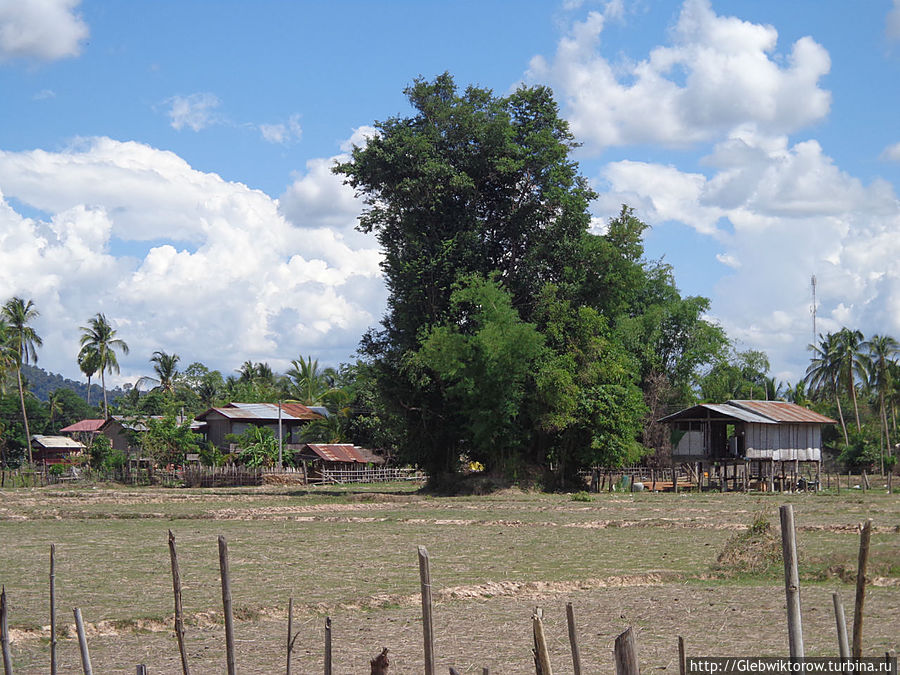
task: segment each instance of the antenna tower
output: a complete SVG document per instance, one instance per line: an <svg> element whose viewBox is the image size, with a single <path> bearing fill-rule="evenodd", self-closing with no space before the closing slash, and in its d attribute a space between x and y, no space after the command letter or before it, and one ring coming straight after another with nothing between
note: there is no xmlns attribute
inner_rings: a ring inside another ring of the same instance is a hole
<svg viewBox="0 0 900 675"><path fill-rule="evenodd" d="M817 309L816 294L817 279L814 273L811 278L812 304L810 309L812 317L812 321L813 339L812 344L816 345L817 339L816 316Z"/></svg>

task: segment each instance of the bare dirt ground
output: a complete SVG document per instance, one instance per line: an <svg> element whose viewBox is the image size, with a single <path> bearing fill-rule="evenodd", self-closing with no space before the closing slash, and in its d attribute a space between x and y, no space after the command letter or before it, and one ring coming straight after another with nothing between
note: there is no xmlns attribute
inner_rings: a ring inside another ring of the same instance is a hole
<svg viewBox="0 0 900 675"><path fill-rule="evenodd" d="M745 530L757 512L767 513L777 524L777 505L790 500L799 529L804 633L808 656L837 653L831 593L839 590L851 617L859 521L875 519L865 620L865 653L877 656L898 647L900 604L900 497L869 492L865 495L603 494L586 503L566 495L544 495L511 491L485 497L435 498L413 493L408 485L348 490L301 490L281 488L198 490L93 488L0 491L0 580L9 592L12 647L16 674L48 671L48 544L57 544L59 617L67 636L60 642L61 673L81 672L71 608L83 608L95 673L133 673L137 663L145 663L151 673L180 673L177 645L172 630L172 592L165 532L176 532L184 587L188 647L193 673L224 672L224 635L215 540L217 533L228 537L237 622L238 668L241 673L284 673L287 600L294 597L296 641L293 673L322 672L325 615L333 618L335 673L368 673L368 660L388 646L394 674L420 672L423 666L416 544L426 545L431 554L439 673L452 664L460 673L531 673L531 610L542 606L555 672L572 673L565 622L565 602L574 603L585 673L612 673L612 641L627 626L634 626L643 670L677 670L676 637L684 636L689 656L783 655L787 652L785 601L780 567L751 575L719 567L715 558L730 537Z"/></svg>

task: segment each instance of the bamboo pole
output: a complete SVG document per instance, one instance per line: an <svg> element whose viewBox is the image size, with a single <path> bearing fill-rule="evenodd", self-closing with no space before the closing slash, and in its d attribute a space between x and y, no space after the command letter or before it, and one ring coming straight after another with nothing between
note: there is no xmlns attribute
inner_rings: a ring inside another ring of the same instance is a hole
<svg viewBox="0 0 900 675"><path fill-rule="evenodd" d="M8 611L7 598L5 590L5 585L0 590L0 651L2 651L2 657L5 675L13 675L12 662L10 650L8 627Z"/></svg>
<svg viewBox="0 0 900 675"><path fill-rule="evenodd" d="M852 657L858 660L862 655L862 641L863 613L865 597L866 573L870 545L872 525L873 521L870 517L866 521L861 530L857 572L856 591L852 640Z"/></svg>
<svg viewBox="0 0 900 675"><path fill-rule="evenodd" d="M839 593L836 592L832 593L838 639L839 651L839 655L841 659L849 659L850 655L850 650L847 633L844 609Z"/></svg>
<svg viewBox="0 0 900 675"><path fill-rule="evenodd" d="M785 575L785 588L787 603L789 645L790 655L792 659L804 657L804 649L802 633L799 579L793 509L791 504L780 506L780 514L782 534L782 546Z"/></svg>
<svg viewBox="0 0 900 675"><path fill-rule="evenodd" d="M175 630L181 659L183 675L188 675L190 674L184 637L185 632L184 625L181 582L174 534L169 529L168 534L168 543L170 555L175 609Z"/></svg>
<svg viewBox="0 0 900 675"><path fill-rule="evenodd" d="M73 609L82 664L83 675L93 675L91 662L80 608Z"/></svg>
<svg viewBox="0 0 900 675"><path fill-rule="evenodd" d="M543 627L542 616L542 612L540 608L536 608L532 616L533 628L533 635L535 647L535 659L537 675L552 675L552 671Z"/></svg>
<svg viewBox="0 0 900 675"><path fill-rule="evenodd" d="M630 626L616 638L614 647L616 670L616 675L640 675L636 643L633 634L632 628Z"/></svg>
<svg viewBox="0 0 900 675"><path fill-rule="evenodd" d="M235 648L231 592L229 572L227 542L224 536L218 535L218 542L222 592L226 637L226 658L228 675L236 675Z"/></svg>
<svg viewBox="0 0 900 675"><path fill-rule="evenodd" d="M420 573L422 607L423 619L423 635L425 658L425 675L435 675L432 599L432 590L430 570L430 559L427 549L423 546L418 546L418 557Z"/></svg>
<svg viewBox="0 0 900 675"><path fill-rule="evenodd" d="M57 647L56 616L55 568L55 544L50 544L50 572L49 576L50 594L50 671L51 675L57 675Z"/></svg>
<svg viewBox="0 0 900 675"><path fill-rule="evenodd" d="M573 606L571 602L567 602L566 606L568 633L572 655L573 665L573 671L574 675L581 675L581 662L580 651L577 638Z"/></svg>
<svg viewBox="0 0 900 675"><path fill-rule="evenodd" d="M325 644L324 667L324 675L332 675L332 623L330 617L326 617L325 624Z"/></svg>

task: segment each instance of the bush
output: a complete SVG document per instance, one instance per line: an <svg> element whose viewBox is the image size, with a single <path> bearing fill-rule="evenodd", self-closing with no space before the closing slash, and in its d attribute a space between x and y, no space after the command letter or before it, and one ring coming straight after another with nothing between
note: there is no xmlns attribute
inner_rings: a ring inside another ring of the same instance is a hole
<svg viewBox="0 0 900 675"><path fill-rule="evenodd" d="M747 530L739 533L729 539L716 558L716 569L734 573L764 573L781 561L782 557L780 538L765 512L761 510L756 512Z"/></svg>
<svg viewBox="0 0 900 675"><path fill-rule="evenodd" d="M58 477L63 475L67 473L68 467L64 464L54 464L49 467L48 472L50 476Z"/></svg>

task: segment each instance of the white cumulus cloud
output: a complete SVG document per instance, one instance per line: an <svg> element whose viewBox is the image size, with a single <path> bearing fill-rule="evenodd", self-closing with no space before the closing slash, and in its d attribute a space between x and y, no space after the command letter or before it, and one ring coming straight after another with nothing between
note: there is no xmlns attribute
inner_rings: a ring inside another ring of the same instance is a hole
<svg viewBox="0 0 900 675"><path fill-rule="evenodd" d="M79 55L81 51L81 44L89 35L88 26L75 11L81 0L0 0L0 60L12 58L28 58L46 61L51 61Z"/></svg>
<svg viewBox="0 0 900 675"><path fill-rule="evenodd" d="M271 124L260 124L259 129L263 139L269 142L279 144L285 144L289 142L299 140L302 136L302 128L299 122L299 115L292 115L287 122Z"/></svg>
<svg viewBox="0 0 900 675"><path fill-rule="evenodd" d="M880 155L881 159L889 161L900 161L900 143L896 143L887 147Z"/></svg>
<svg viewBox="0 0 900 675"><path fill-rule="evenodd" d="M900 40L900 0L894 0L892 9L889 12L886 18L886 34L889 39L894 40Z"/></svg>
<svg viewBox="0 0 900 675"><path fill-rule="evenodd" d="M796 41L786 56L776 53L777 31L773 28L715 14L708 0L686 0L671 34L671 44L654 48L645 59L631 63L614 63L601 54L601 38L609 14L592 11L585 20L576 23L568 35L561 40L552 61L540 56L533 57L526 79L550 83L563 100L574 133L592 149L640 143L656 143L675 148L720 138L738 127L750 125L770 135L788 133L822 119L830 109L830 93L820 88L817 81L830 70L830 57L824 48L808 36Z"/></svg>
<svg viewBox="0 0 900 675"><path fill-rule="evenodd" d="M170 107L168 112L171 126L178 131L187 126L194 131L200 131L215 122L215 110L220 104L220 100L214 94L207 92L200 92L184 96L177 95L170 98L167 102Z"/></svg>
<svg viewBox="0 0 900 675"><path fill-rule="evenodd" d="M612 206L623 201L636 205L637 214L652 225L675 221L695 227L699 232L712 235L722 248L715 259L733 269L712 289L713 311L733 339L768 352L778 377L795 381L804 373L808 355L804 348L812 339L810 278L815 273L818 281L817 331L830 332L848 324L870 335L876 332L900 335L900 274L895 262L900 256L900 202L891 186L880 179L867 184L837 168L815 140L789 145L786 139L732 138L718 144L705 162L714 169L710 177L650 163L618 162L607 165L602 178L611 188L599 203L612 214ZM712 227L715 221L727 222L729 227Z"/></svg>
<svg viewBox="0 0 900 675"><path fill-rule="evenodd" d="M104 311L133 350L122 362L125 380L148 371L147 359L156 348L180 354L185 364L197 360L227 373L246 359L267 361L277 370L301 354L312 354L326 362L349 357L363 332L379 321L386 297L379 267L380 257L372 238L350 240L320 223L298 228L281 213L278 202L262 192L194 169L176 155L138 143L92 137L63 152L0 152L0 298L15 294L34 299L42 314L38 328L46 343L40 354L42 366L74 376L79 327L98 311ZM10 198L48 215L44 218L23 216L12 207ZM345 216L353 219L348 203ZM302 210L302 198L294 206Z"/></svg>

